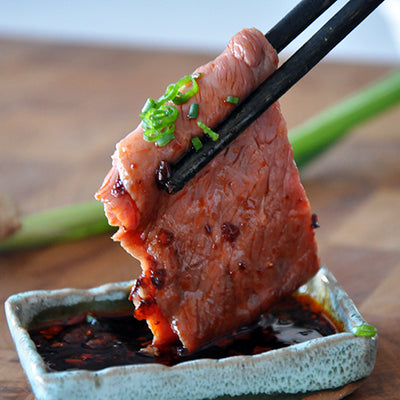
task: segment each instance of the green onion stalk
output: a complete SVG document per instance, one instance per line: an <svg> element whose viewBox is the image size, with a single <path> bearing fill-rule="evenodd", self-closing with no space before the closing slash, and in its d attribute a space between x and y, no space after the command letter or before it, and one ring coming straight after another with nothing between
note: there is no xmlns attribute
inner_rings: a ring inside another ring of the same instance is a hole
<svg viewBox="0 0 400 400"><path fill-rule="evenodd" d="M400 69L391 75L377 82L335 105L290 131L289 139L293 147L296 163L301 168L318 156L352 129L394 106L400 102ZM101 203L94 200L86 202L48 210L25 216L22 220L22 228L13 235L0 242L0 253L35 248L57 243L81 239L99 234L112 233L117 228L109 226Z"/></svg>
<svg viewBox="0 0 400 400"><path fill-rule="evenodd" d="M5 252L41 247L52 244L77 240L96 235L115 231L115 227L111 227L105 217L103 206L100 202L94 200L51 209L31 214L22 218L22 228L12 235L0 242L0 253Z"/></svg>
<svg viewBox="0 0 400 400"><path fill-rule="evenodd" d="M346 134L353 128L361 124L394 106L400 102L400 68L386 78L375 83L368 87L363 89L344 100L322 112L299 126L291 130L289 134L289 140L293 148L296 162L300 168L319 155Z"/></svg>

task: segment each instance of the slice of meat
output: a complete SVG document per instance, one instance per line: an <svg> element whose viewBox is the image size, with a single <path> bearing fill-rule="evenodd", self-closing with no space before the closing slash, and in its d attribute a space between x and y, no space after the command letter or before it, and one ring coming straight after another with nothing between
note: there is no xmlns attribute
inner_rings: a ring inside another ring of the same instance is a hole
<svg viewBox="0 0 400 400"><path fill-rule="evenodd" d="M135 317L146 319L154 335L153 345L160 348L178 339L191 351L220 336L251 322L281 297L294 291L316 273L319 267L309 202L301 185L278 102L271 107L178 193L170 196L156 187L155 172L162 159L172 162L178 159L189 146L191 137L199 135L199 129L195 121L185 118L191 103L200 103L199 120L212 127L230 111L232 106L223 100L230 95L243 98L275 70L278 62L276 54L261 32L251 29L242 31L232 38L226 50L215 60L197 70L202 73L199 83L199 92L187 103L179 107L180 115L176 125L176 139L161 148L143 140L141 126L120 142L113 157L113 167L96 196L105 203L105 210L111 224L121 226L114 237L131 254L141 261L143 272L132 291L131 297L136 307Z"/></svg>

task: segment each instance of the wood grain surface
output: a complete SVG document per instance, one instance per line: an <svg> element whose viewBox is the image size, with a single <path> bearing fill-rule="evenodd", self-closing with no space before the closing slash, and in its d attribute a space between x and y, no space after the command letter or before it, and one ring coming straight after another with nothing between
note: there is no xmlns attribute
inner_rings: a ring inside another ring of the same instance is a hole
<svg viewBox="0 0 400 400"><path fill-rule="evenodd" d="M215 54L156 53L135 49L113 49L3 40L0 45L0 192L12 197L23 214L91 199L110 166L110 159L115 143L138 124L138 113L147 97L158 97L167 84L190 72L198 65L214 58ZM349 400L387 400L400 398L400 144L400 109L396 108L360 127L302 171L302 180L311 202L313 211L318 214L321 226L317 233L321 259L335 275L367 320L379 329L379 347L375 370L359 389L349 396ZM0 256L0 298L3 304L9 295L28 290L70 287L87 288L108 282L132 279L139 273L139 264L106 236L99 236L82 241ZM369 66L322 63L282 98L281 104L290 128L365 85L386 74L394 67L381 65ZM0 399L34 400L34 398L19 362L2 310L0 314Z"/></svg>

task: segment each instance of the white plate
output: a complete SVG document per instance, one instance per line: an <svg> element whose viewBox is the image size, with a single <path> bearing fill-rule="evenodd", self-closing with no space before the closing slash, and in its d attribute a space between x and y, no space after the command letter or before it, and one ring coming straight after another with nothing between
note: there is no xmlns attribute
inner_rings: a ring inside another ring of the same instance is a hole
<svg viewBox="0 0 400 400"><path fill-rule="evenodd" d="M298 290L309 294L325 307L344 327L344 332L252 356L236 356L217 360L205 359L184 362L173 367L156 364L130 365L106 368L98 371L77 370L60 372L48 372L45 365L27 331L30 323L41 314L52 312L56 313L66 307L83 310L98 311L105 308L118 307L126 301L132 282L112 283L88 290L66 289L51 291L33 291L10 296L5 305L8 323L22 366L25 371L37 400L81 400L87 398L95 399L142 400L193 400L235 397L251 399L262 393L261 398L298 398L294 394L322 391L327 394L334 392L347 394L354 390L362 380L372 372L375 362L377 346L377 336L370 338L354 336L351 332L352 327L366 323L349 297L338 284L335 278L326 268L322 268L317 275Z"/></svg>

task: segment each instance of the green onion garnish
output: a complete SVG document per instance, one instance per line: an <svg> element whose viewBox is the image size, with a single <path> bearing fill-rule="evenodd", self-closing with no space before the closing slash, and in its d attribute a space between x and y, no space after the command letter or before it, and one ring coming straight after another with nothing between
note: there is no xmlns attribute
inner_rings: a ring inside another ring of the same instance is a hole
<svg viewBox="0 0 400 400"><path fill-rule="evenodd" d="M149 127L147 128L161 129L174 122L177 118L179 114L177 108L171 105L162 105L158 108L153 108L149 110L143 115L142 119L145 124L144 126Z"/></svg>
<svg viewBox="0 0 400 400"><path fill-rule="evenodd" d="M199 105L198 103L194 103L192 104L191 104L188 115L188 118L193 119L197 118L198 115Z"/></svg>
<svg viewBox="0 0 400 400"><path fill-rule="evenodd" d="M179 89L179 88L176 83L173 83L168 86L164 94L157 100L155 108L156 107L158 107L168 101L172 101L178 93Z"/></svg>
<svg viewBox="0 0 400 400"><path fill-rule="evenodd" d="M374 326L366 324L361 324L363 325L355 326L352 329L352 333L356 336L369 337L373 337L377 334L377 330Z"/></svg>
<svg viewBox="0 0 400 400"><path fill-rule="evenodd" d="M175 129L175 125L176 124L172 123L170 125L162 128L162 130L159 130L152 128L145 130L143 134L145 140L149 141L150 142L157 142L157 144L162 143L166 144L173 139L174 139L174 135L173 133ZM168 142L166 139L169 138ZM159 139L164 139L162 140Z"/></svg>
<svg viewBox="0 0 400 400"><path fill-rule="evenodd" d="M199 78L201 74L186 75L176 83L169 85L163 95L156 101L150 98L146 102L141 111L140 117L142 118L142 126L144 130L143 136L145 140L156 143L159 147L165 145L174 139L175 121L179 114L178 109L172 105L166 104L169 100L176 104L182 104L186 102L198 92L198 85L195 79ZM191 87L185 91L186 87L191 83ZM197 108L198 111L198 103Z"/></svg>
<svg viewBox="0 0 400 400"><path fill-rule="evenodd" d="M160 137L156 140L156 144L160 147L164 146L165 145L174 139L175 137L173 133L169 133Z"/></svg>
<svg viewBox="0 0 400 400"><path fill-rule="evenodd" d="M187 75L180 80L175 84L178 89L177 95L174 97L173 102L178 105L186 103L186 102L198 92L198 85L195 79L192 75ZM187 84L191 82L192 85L190 89L183 93L182 94L182 90L187 86Z"/></svg>
<svg viewBox="0 0 400 400"><path fill-rule="evenodd" d="M148 98L143 107L140 115L144 115L147 111L156 106L156 102L153 99L149 98Z"/></svg>
<svg viewBox="0 0 400 400"><path fill-rule="evenodd" d="M203 145L200 139L198 138L200 137L193 137L191 140L193 146L196 151L197 151L203 147Z"/></svg>
<svg viewBox="0 0 400 400"><path fill-rule="evenodd" d="M175 121L179 114L178 110L174 106L163 104L157 108L151 108L146 112L141 114L143 119L142 124L144 131L143 136L145 140L152 142L156 142L158 146L164 146L170 141L174 139Z"/></svg>
<svg viewBox="0 0 400 400"><path fill-rule="evenodd" d="M208 127L202 122L201 121L197 121L197 125L202 129L205 134L206 134L214 141L218 140L219 136L219 134L215 132Z"/></svg>
<svg viewBox="0 0 400 400"><path fill-rule="evenodd" d="M239 100L239 98L234 96L228 96L225 101L228 103L237 104L238 104Z"/></svg>

